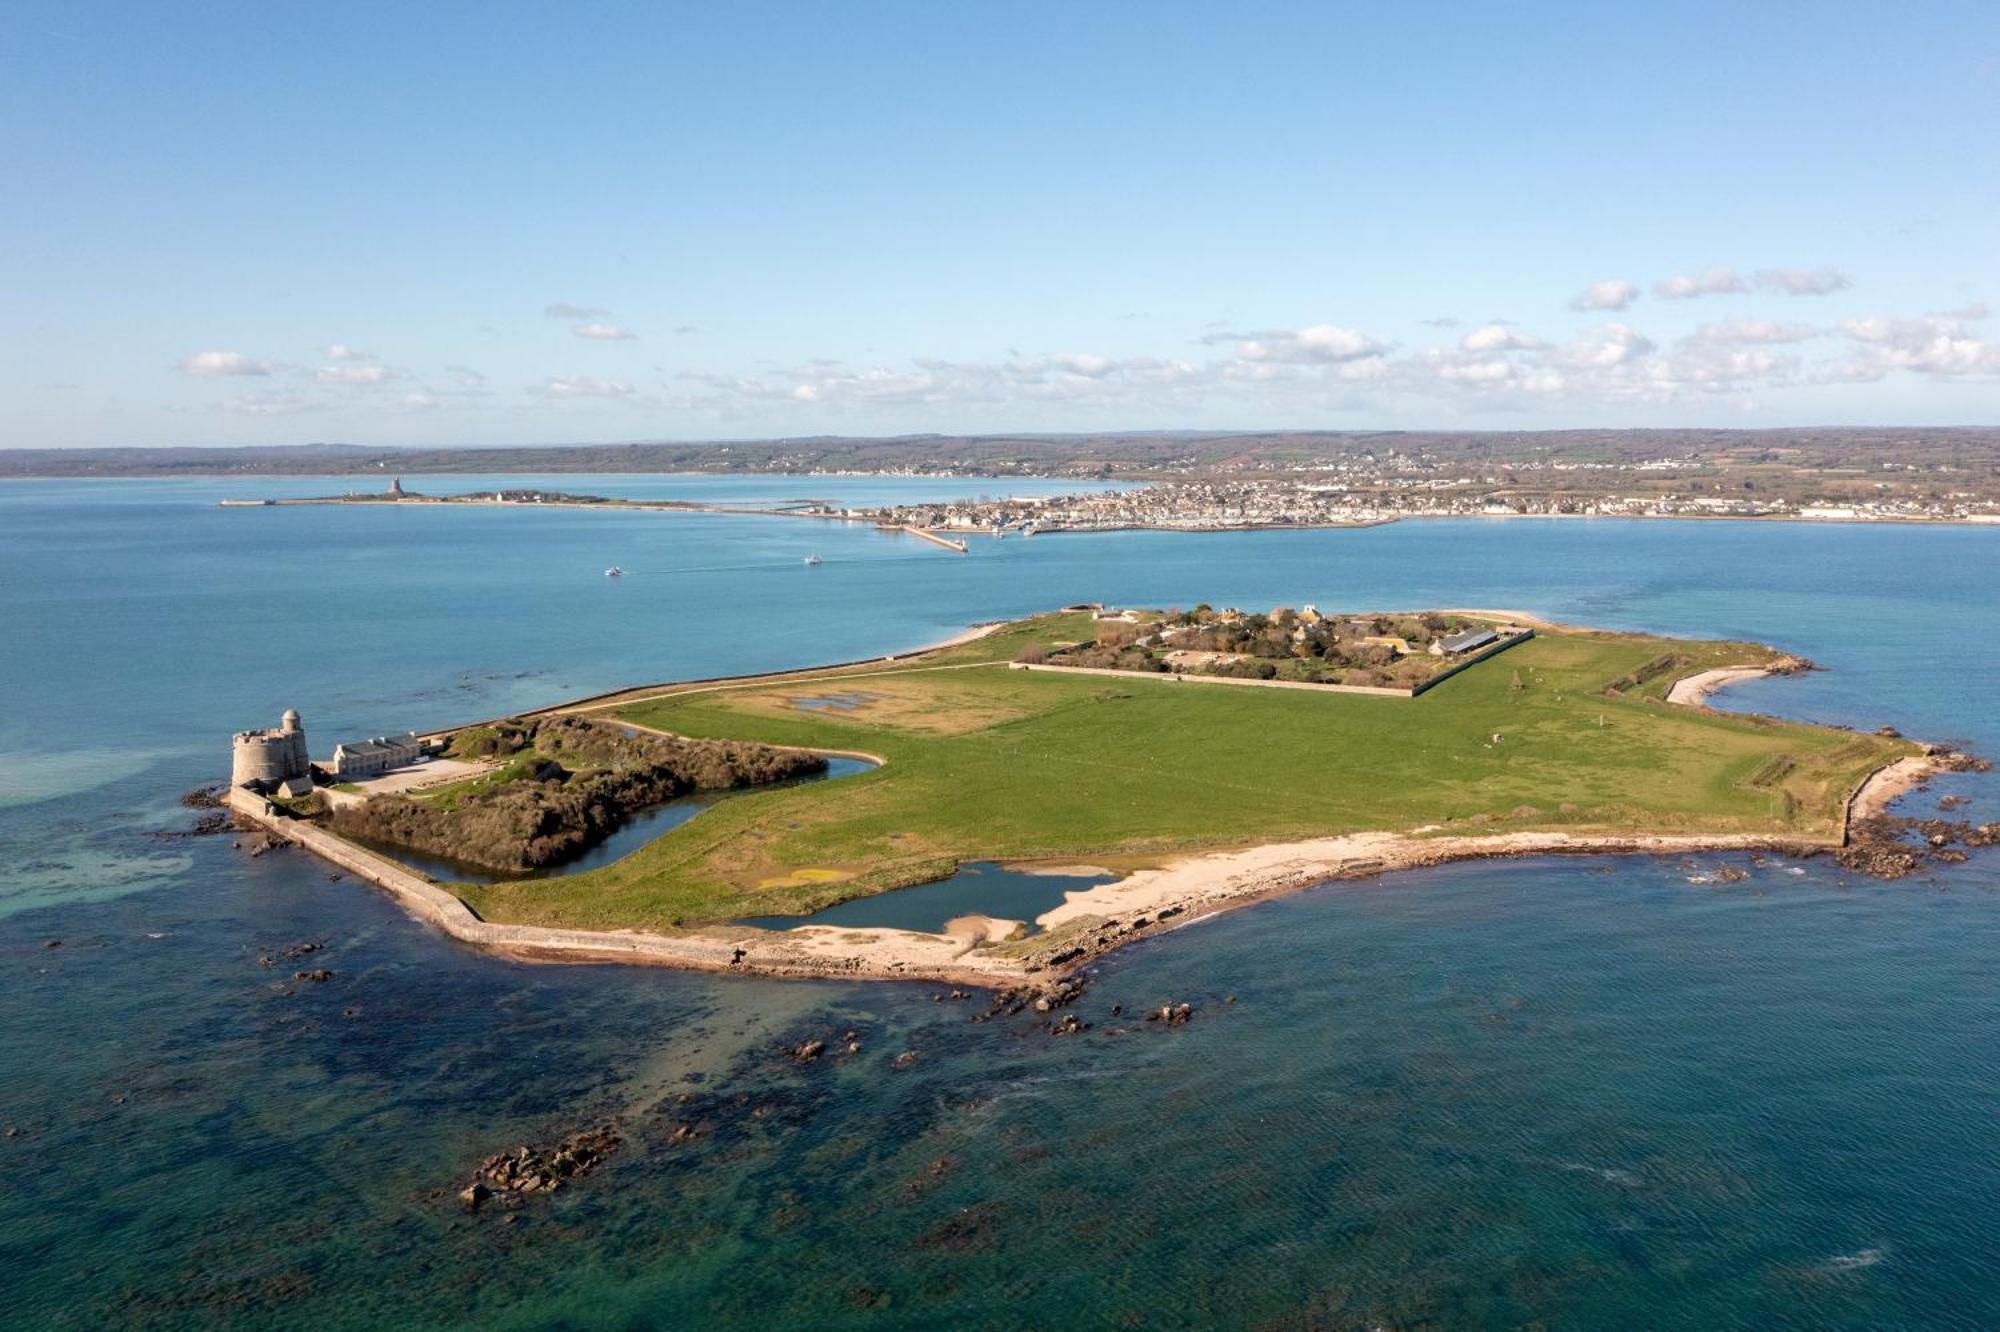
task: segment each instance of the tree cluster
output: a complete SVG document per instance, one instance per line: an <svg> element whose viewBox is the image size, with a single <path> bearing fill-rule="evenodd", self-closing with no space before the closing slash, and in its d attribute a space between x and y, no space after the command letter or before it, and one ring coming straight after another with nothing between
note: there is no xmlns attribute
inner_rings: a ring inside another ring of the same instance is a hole
<svg viewBox="0 0 2000 1332"><path fill-rule="evenodd" d="M752 743L657 736L566 715L538 720L509 720L483 729L469 742L474 749L501 756L533 753L541 761L523 766L521 778L464 796L454 807L417 797L385 795L336 811L330 825L342 835L407 847L470 864L514 873L539 869L569 860L610 835L633 813L698 790L729 789L823 773L827 762L819 756Z"/></svg>

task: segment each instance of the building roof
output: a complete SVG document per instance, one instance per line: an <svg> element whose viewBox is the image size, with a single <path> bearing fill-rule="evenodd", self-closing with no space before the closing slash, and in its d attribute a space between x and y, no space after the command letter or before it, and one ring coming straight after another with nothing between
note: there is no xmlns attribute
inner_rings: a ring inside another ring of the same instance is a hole
<svg viewBox="0 0 2000 1332"><path fill-rule="evenodd" d="M1498 632L1490 628L1471 628L1444 638L1441 642L1442 649L1447 653L1456 653L1480 646L1499 638Z"/></svg>

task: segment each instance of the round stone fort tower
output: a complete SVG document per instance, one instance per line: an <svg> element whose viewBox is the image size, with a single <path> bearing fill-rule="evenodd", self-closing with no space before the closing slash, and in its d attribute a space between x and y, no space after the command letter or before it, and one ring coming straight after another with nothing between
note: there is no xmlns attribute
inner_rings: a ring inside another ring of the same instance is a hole
<svg viewBox="0 0 2000 1332"><path fill-rule="evenodd" d="M309 760L301 718L297 710L288 710L282 715L280 727L274 730L245 731L234 734L232 752L232 787L253 784L268 787L282 786L293 779L309 779Z"/></svg>

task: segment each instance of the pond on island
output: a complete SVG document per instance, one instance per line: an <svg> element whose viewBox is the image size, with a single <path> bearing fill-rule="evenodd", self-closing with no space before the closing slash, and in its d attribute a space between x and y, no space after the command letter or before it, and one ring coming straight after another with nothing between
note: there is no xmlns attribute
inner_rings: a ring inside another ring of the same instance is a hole
<svg viewBox="0 0 2000 1332"><path fill-rule="evenodd" d="M486 884L578 874L607 866L684 823L716 803L746 792L830 780L865 771L877 765L864 760L829 756L825 772L791 781L737 789L696 792L634 813L607 838L571 860L534 871L511 873L426 854L404 846L370 843L372 848L439 882L481 883Z"/></svg>
<svg viewBox="0 0 2000 1332"><path fill-rule="evenodd" d="M798 711L837 714L854 712L886 695L863 690L826 692L822 694L790 697L786 701Z"/></svg>
<svg viewBox="0 0 2000 1332"><path fill-rule="evenodd" d="M841 902L805 916L774 915L742 918L732 923L779 930L801 925L822 925L861 928L894 928L934 933L942 932L949 921L968 914L1033 923L1037 916L1064 903L1066 894L1113 881L1117 876L1088 870L1085 866L1063 866L1051 871L1016 870L993 862L970 862L946 879Z"/></svg>

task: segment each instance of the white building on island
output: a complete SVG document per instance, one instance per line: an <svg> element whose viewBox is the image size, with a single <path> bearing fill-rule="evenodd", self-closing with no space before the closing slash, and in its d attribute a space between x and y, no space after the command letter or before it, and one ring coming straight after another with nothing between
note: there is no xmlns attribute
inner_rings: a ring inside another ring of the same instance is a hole
<svg viewBox="0 0 2000 1332"><path fill-rule="evenodd" d="M333 758L333 773L343 779L372 776L415 762L424 755L423 745L415 733L407 732L397 736L380 736L356 742L344 742L336 746Z"/></svg>

